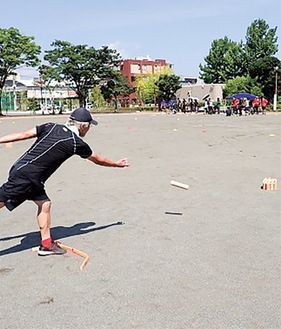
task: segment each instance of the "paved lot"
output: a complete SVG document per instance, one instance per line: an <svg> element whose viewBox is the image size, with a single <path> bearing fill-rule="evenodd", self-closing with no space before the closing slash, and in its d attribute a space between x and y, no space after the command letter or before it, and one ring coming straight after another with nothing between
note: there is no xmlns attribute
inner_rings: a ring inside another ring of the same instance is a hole
<svg viewBox="0 0 281 329"><path fill-rule="evenodd" d="M132 167L124 169L99 167L75 156L69 160L47 181L47 191L53 202L53 235L62 242L90 254L91 260L82 272L79 268L83 259L69 253L63 256L39 257L30 249L39 243L35 204L27 202L14 211L0 210L0 328L7 329L49 329L134 329L277 329L281 327L280 309L281 305L280 227L281 217L280 195L281 177L281 115L275 114L241 117L227 117L223 115L175 115L134 113L136 114L96 115L100 125L92 128L86 139L96 152L111 159L117 159L128 156ZM0 135L29 128L44 121L64 122L66 117L0 118ZM1 167L0 182L5 182L10 165L31 145L32 141L13 142L13 147L0 146ZM263 177L278 177L280 188L276 191L265 191L260 188ZM170 179L191 185L188 191L170 186Z"/></svg>

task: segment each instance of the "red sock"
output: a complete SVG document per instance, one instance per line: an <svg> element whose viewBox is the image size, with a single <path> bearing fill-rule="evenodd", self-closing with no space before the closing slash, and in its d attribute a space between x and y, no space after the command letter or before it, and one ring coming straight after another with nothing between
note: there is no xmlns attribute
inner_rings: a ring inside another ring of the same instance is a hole
<svg viewBox="0 0 281 329"><path fill-rule="evenodd" d="M53 241L51 237L46 239L41 241L42 246L45 247L49 247L51 245L52 241Z"/></svg>

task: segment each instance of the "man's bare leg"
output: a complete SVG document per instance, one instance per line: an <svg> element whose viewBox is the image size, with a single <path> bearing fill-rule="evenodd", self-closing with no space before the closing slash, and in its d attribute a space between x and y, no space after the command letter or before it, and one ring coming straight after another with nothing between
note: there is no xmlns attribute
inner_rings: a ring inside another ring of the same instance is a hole
<svg viewBox="0 0 281 329"><path fill-rule="evenodd" d="M56 242L53 242L51 235L51 213L50 215L51 207L51 201L48 199L41 201L35 201L38 207L37 219L40 230L41 238L41 245L39 248L38 255L40 256L44 256L54 254L62 255L66 253L66 250L65 250L58 246Z"/></svg>
<svg viewBox="0 0 281 329"><path fill-rule="evenodd" d="M41 201L37 201L39 200L33 201L38 205L37 221L40 229L41 239L42 241L51 238L50 228L51 224L51 213L50 215L51 207L51 201L48 199Z"/></svg>
<svg viewBox="0 0 281 329"><path fill-rule="evenodd" d="M5 206L4 202L2 201L0 201L0 209Z"/></svg>

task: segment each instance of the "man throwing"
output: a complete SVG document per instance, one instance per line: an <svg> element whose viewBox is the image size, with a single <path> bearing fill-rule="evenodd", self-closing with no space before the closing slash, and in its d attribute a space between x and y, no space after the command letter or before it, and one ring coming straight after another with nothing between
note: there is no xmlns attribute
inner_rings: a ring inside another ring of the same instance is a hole
<svg viewBox="0 0 281 329"><path fill-rule="evenodd" d="M27 200L32 200L37 204L38 208L37 219L40 230L41 240L41 245L37 254L41 256L55 254L61 255L67 252L58 245L52 238L50 229L51 225L51 202L45 190L44 184L49 177L59 168L62 163L75 154L98 165L113 167L129 167L128 160L125 158L115 162L102 157L92 151L89 145L81 139L87 134L92 124L93 126L98 124L92 117L89 111L85 108L81 107L73 111L68 121L65 125L50 123L43 124L26 131L22 132L8 134L0 138L0 143L6 143L33 138L37 138L35 142L14 164L10 170L9 174L8 181L0 187L0 208L5 207L11 211Z"/></svg>

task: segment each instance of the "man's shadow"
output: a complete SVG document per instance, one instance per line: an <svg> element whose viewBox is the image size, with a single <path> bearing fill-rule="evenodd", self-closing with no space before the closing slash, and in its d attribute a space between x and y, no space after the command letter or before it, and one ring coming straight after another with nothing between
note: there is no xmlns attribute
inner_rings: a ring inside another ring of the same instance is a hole
<svg viewBox="0 0 281 329"><path fill-rule="evenodd" d="M96 222L86 222L82 223L76 224L70 227L59 226L51 228L52 236L54 240L58 240L64 238L72 236L81 235L100 230L108 228L112 226L123 225L123 222L117 222L106 225L93 228ZM0 241L7 241L15 239L22 238L19 244L8 248L4 250L0 251L0 256L23 251L39 245L41 241L39 231L35 232L25 233L20 235L1 238L0 237Z"/></svg>

